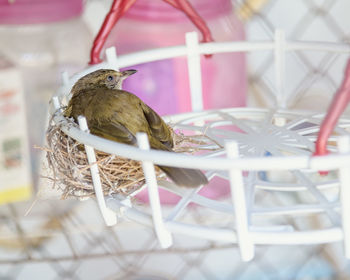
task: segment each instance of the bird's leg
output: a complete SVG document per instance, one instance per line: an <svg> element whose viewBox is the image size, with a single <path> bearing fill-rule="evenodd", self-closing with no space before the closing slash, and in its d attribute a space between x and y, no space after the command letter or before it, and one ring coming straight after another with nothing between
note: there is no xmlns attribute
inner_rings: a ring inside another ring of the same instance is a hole
<svg viewBox="0 0 350 280"><path fill-rule="evenodd" d="M112 4L111 8L106 17L94 41L93 46L90 53L90 64L96 64L101 62L100 53L113 27L129 8L134 4L136 0L114 0Z"/></svg>
<svg viewBox="0 0 350 280"><path fill-rule="evenodd" d="M203 38L202 42L212 42L213 40L211 33L208 27L205 22L192 6L187 0L162 0L164 1L176 8L184 12L186 15L192 22L200 31L202 34Z"/></svg>

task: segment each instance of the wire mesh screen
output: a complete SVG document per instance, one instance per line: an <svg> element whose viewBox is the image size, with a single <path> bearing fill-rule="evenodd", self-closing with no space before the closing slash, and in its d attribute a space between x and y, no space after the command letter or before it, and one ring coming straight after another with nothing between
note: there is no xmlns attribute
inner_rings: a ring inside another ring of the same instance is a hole
<svg viewBox="0 0 350 280"><path fill-rule="evenodd" d="M106 227L99 214L98 208L94 200L82 201L39 201L27 217L22 216L31 204L29 203L1 206L0 257L0 279L25 279L32 277L47 279L348 279L350 275L349 263L344 259L341 244L296 246L257 246L254 260L247 263L242 262L236 245L198 239L180 235L174 236L174 245L166 250L160 248L153 229L122 219L116 227ZM272 39L275 28L282 28L286 30L287 39L346 42L350 36L346 32L349 20L345 11L350 7L346 0L332 1L275 1L271 0L266 2L246 24L247 40ZM342 76L346 55L318 53L312 56L303 52L288 53L287 63L295 66L288 77L286 93L297 92L302 99L296 98L289 101L292 107L314 110L325 110L332 95L336 91ZM248 54L249 79L251 104L273 107L273 66L271 54ZM182 214L182 219L203 225L215 223L229 225L234 223L229 216L215 216L207 209L194 207ZM298 197L287 197L282 194L277 196L268 192L257 198L261 203L282 200L300 200ZM314 228L325 222L323 219L306 219ZM234 1L235 6L252 5L245 1ZM302 217L299 222L305 223Z"/></svg>
<svg viewBox="0 0 350 280"><path fill-rule="evenodd" d="M346 27L349 25L343 11L347 9L349 4L345 1L301 1L297 0L292 3L288 3L281 1L259 1L265 4L246 25L247 37L252 40L267 40L273 38L275 29L280 27L285 31L287 40L320 41L339 42L348 43L350 35ZM285 90L288 96L292 91L296 93L298 98L291 100L291 106L302 109L319 110L326 110L333 94L339 86L347 56L331 53L312 53L300 51L288 55L286 63L291 67L291 72L287 74L288 86ZM249 58L251 99L252 105L261 105L272 106L272 101L268 98L272 93L271 85L273 64L271 54L253 53ZM246 1L237 1L241 4Z"/></svg>
<svg viewBox="0 0 350 280"><path fill-rule="evenodd" d="M48 279L233 279L347 279L345 261L338 257L337 252L341 257L341 246L271 246L257 247L255 260L248 263L241 262L236 246L178 235L174 236L174 244L171 249L160 249L152 229L126 221L120 222L116 228L105 227L99 216L95 202L89 201L77 205L70 205L65 202L61 203L62 210L58 210L56 205L49 203L41 205L39 214L34 211L31 217L23 218L18 216L23 208L15 209L11 206L1 209L11 217L4 221L2 229L1 277L5 279L24 279L31 275ZM194 208L192 212L186 212L185 219L204 224L210 213ZM52 218L42 217L41 210L51 214Z"/></svg>

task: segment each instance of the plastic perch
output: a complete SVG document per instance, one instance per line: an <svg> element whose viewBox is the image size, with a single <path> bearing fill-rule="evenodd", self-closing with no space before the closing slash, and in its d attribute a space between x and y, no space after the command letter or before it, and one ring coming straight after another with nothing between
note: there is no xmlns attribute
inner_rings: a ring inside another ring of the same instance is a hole
<svg viewBox="0 0 350 280"><path fill-rule="evenodd" d="M341 114L342 114L350 100L350 60L348 60L344 75L343 81L340 87L333 98L333 100L328 110L327 114L322 123L320 129L317 139L316 144L314 156L320 156L325 155L329 153L327 149L327 142L329 137L333 131L336 125ZM326 171L320 171L320 175L326 175L329 173Z"/></svg>
<svg viewBox="0 0 350 280"><path fill-rule="evenodd" d="M90 165L90 170L92 178L93 185L95 192L98 205L105 222L107 226L114 226L117 222L117 217L116 213L107 207L105 201L98 169L96 162L96 158L94 150L91 146L84 145L87 156L88 161ZM84 116L79 116L78 119L79 126L82 131L88 132L88 128L86 120Z"/></svg>

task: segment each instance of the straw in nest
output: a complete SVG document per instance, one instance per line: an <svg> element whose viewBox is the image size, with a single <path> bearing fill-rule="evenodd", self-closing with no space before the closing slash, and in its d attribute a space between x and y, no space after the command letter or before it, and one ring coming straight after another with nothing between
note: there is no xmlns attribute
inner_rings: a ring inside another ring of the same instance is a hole
<svg viewBox="0 0 350 280"><path fill-rule="evenodd" d="M94 192L90 170L90 166L83 145L67 135L60 129L60 125L55 124L52 120L47 131L47 147L45 148L47 161L48 166L50 170L50 175L46 177L52 182L52 187L61 191L63 200L70 197L85 198L94 196ZM126 196L131 194L140 189L146 183L140 162L105 153L96 150L95 153L101 180L102 189L105 195L113 193L121 194ZM181 134L173 133L174 141L174 151L184 153L193 153L202 149L199 145L206 143L207 138L200 135L188 136ZM156 167L156 175L158 180L166 176L160 169ZM77 126L73 121L69 120L71 125ZM172 131L174 130L169 126Z"/></svg>

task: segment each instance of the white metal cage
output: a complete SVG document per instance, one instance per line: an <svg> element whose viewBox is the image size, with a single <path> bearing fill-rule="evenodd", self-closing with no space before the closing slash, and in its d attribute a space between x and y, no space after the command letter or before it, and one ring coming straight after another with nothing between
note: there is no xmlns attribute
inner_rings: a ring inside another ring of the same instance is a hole
<svg viewBox="0 0 350 280"><path fill-rule="evenodd" d="M329 243L344 240L345 256L350 258L350 174L349 133L350 119L344 118L340 120L335 132L337 136L329 138L329 149L334 153L323 157L312 157L314 143L324 114L289 110L288 105L295 96L285 94L286 53L300 50L342 53L350 53L350 46L343 44L286 41L283 31L277 30L274 41L258 42L235 42L199 44L196 32L186 34L186 45L144 51L117 57L114 48L106 50L106 62L92 66L71 77L63 73L63 84L52 101L53 121L61 126L62 131L84 145L89 160L97 201L106 224L111 226L117 224L117 215L123 215L137 222L154 228L162 248L171 247L173 234L183 234L206 239L238 244L243 261L248 261L254 257L254 246L260 244L314 244ZM212 141L207 141L203 146L217 148L200 155L188 155L150 150L147 137L141 134L137 138L139 148L109 141L90 134L84 117L79 118L79 127L71 126L62 114L61 106L69 96L70 88L81 77L100 68L117 69L147 62L172 58L181 56L187 57L193 112L165 117L165 121L171 121L176 129L189 131L194 134L206 133ZM237 108L203 111L201 80L200 55L230 52L251 52L268 51L274 54L275 97L276 109ZM103 196L94 151L95 149L142 162L150 201L150 209L132 203L131 198L118 195ZM229 180L231 197L227 199L213 200L200 194L201 187L194 189L180 188L168 182L157 183L153 164L203 169L210 180L216 176ZM195 224L181 219L181 214L189 209L191 203L212 214L210 220ZM158 187L182 197L165 216L159 199ZM320 218L317 226L307 222L310 217ZM320 177L318 170L332 170L326 177ZM271 192L279 194L280 199L268 199Z"/></svg>

